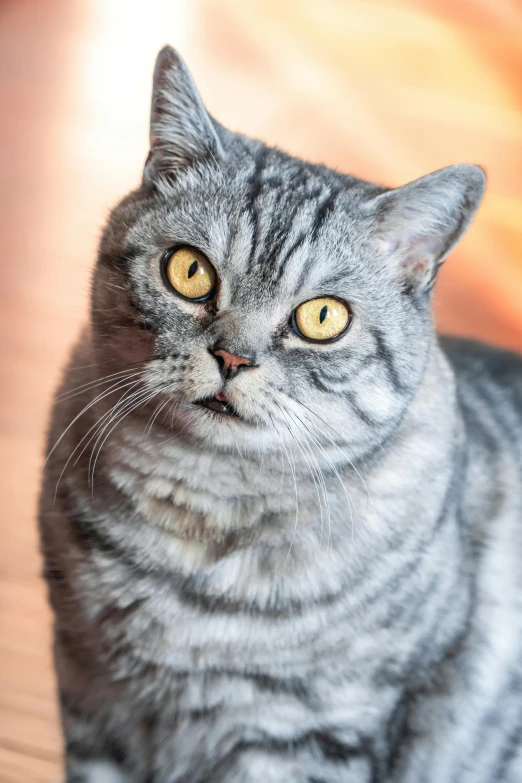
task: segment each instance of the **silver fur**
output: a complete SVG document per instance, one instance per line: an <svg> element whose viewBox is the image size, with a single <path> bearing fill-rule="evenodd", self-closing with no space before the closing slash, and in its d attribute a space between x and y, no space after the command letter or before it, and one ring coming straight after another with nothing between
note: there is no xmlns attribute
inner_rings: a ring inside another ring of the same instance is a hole
<svg viewBox="0 0 522 783"><path fill-rule="evenodd" d="M477 166L451 166L394 191L303 162L222 128L207 114L184 65L171 48L159 53L153 93L151 147L142 185L113 211L104 234L93 281L91 321L69 363L54 411L41 502L42 549L56 623L55 653L66 746L67 783L490 783L522 780L522 569L521 455L522 365L518 357L462 341L438 341L431 318L430 293L439 266L469 224L484 192L485 177ZM220 282L218 298L205 305L187 302L166 288L159 268L163 252L178 243L196 245L214 263ZM303 300L333 294L351 303L354 323L342 339L324 346L303 341L289 326L289 315ZM226 418L193 404L224 389L217 361L209 349L218 342L233 353L256 356L256 367L227 382L224 390L242 418Z"/></svg>

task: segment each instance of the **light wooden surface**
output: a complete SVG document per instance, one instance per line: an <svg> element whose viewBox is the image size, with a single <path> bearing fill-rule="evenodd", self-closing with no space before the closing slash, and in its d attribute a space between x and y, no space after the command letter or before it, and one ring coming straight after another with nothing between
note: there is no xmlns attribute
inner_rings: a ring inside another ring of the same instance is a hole
<svg viewBox="0 0 522 783"><path fill-rule="evenodd" d="M156 50L167 40L179 48L189 63L210 110L229 126L260 136L294 153L390 184L398 184L455 161L479 162L488 170L490 187L478 220L442 273L437 306L440 327L522 349L522 5L516 0L178 0L3 0L0 4L0 235L2 243L0 291L0 386L2 397L0 409L0 783L49 783L60 780L60 747L50 655L50 617L39 575L35 514L45 423L52 390L85 311L89 275L98 236L109 206L138 180L146 149L150 78Z"/></svg>

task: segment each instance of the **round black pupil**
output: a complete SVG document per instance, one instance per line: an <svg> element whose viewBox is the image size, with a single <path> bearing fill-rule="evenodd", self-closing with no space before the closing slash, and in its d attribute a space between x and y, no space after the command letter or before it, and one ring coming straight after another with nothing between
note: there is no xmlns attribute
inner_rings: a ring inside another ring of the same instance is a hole
<svg viewBox="0 0 522 783"><path fill-rule="evenodd" d="M189 279L194 276L197 271L198 267L198 262L196 259L190 266L188 270L188 279Z"/></svg>
<svg viewBox="0 0 522 783"><path fill-rule="evenodd" d="M328 308L325 304L321 310L319 316L319 320L320 324L322 324L326 318L328 314Z"/></svg>

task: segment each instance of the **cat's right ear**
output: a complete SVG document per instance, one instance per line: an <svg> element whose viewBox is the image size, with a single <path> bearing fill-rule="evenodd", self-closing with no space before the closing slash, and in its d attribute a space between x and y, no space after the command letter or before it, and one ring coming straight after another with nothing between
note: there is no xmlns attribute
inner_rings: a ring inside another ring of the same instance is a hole
<svg viewBox="0 0 522 783"><path fill-rule="evenodd" d="M210 116L205 108L189 71L181 58L171 46L165 46L160 52L157 58L154 72L150 127L150 151L144 169L143 181L145 185L157 185L176 178L180 170L206 158L218 160L222 153L221 145Z"/></svg>

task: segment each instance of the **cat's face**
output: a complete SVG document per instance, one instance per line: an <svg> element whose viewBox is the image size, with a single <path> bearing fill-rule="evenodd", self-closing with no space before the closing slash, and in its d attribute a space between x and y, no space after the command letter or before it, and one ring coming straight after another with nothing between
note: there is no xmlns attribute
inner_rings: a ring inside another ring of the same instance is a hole
<svg viewBox="0 0 522 783"><path fill-rule="evenodd" d="M351 459L360 457L380 444L397 424L420 383L432 339L429 292L437 267L468 224L482 194L485 179L480 169L469 166L451 167L393 192L304 162L222 129L209 118L182 63L169 48L160 54L155 76L152 119L152 146L142 187L114 211L103 239L94 285L93 323L98 359L109 371L138 367L144 411L166 427L219 449L294 450L300 457L332 443L349 445Z"/></svg>

